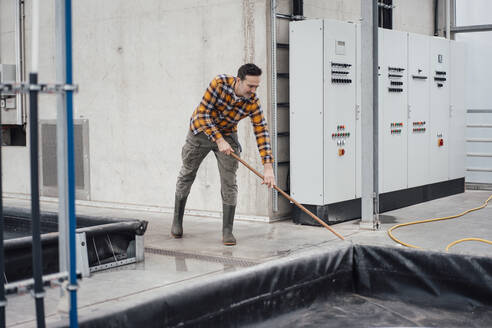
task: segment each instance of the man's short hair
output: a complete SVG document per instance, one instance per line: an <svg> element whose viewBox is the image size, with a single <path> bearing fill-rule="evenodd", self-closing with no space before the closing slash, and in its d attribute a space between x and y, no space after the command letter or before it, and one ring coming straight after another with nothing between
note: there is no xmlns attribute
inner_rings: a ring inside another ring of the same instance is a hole
<svg viewBox="0 0 492 328"><path fill-rule="evenodd" d="M245 80L247 74L248 75L255 76L259 76L262 74L262 70L257 66L256 65L251 63L249 63L242 65L238 70L238 76L241 80Z"/></svg>

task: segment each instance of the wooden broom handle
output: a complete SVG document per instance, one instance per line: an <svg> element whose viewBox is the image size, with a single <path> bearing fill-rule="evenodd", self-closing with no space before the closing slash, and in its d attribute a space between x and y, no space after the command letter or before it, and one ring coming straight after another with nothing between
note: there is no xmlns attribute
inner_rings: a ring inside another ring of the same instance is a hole
<svg viewBox="0 0 492 328"><path fill-rule="evenodd" d="M345 238L335 231L327 224L322 220L308 210L302 205L291 197L286 193L275 185L272 187L274 188L285 197L292 202L301 209L301 210L314 219L327 229L329 230L339 238L342 240ZM260 173L257 171L246 162L234 153L231 152L230 155L240 162L259 177L263 180L264 180L264 176Z"/></svg>

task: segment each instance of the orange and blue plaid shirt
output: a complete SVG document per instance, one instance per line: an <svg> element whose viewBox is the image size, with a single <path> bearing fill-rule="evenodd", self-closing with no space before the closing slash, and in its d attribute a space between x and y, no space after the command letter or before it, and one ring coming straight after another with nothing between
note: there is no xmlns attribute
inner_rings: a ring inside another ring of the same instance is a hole
<svg viewBox="0 0 492 328"><path fill-rule="evenodd" d="M267 124L262 111L258 97L254 94L248 99L236 96L234 91L235 79L233 76L225 75L219 75L212 80L205 93L200 103L194 112L190 120L190 129L195 135L203 131L211 141L215 141L225 135L229 135L237 130L237 123L244 118L249 116L251 120L259 151L263 164L273 162L273 158L270 143L270 139Z"/></svg>

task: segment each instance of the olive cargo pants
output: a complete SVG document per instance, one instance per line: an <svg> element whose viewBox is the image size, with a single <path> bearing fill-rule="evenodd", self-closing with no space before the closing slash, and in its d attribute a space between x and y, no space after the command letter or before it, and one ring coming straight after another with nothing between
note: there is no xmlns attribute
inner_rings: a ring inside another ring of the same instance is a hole
<svg viewBox="0 0 492 328"><path fill-rule="evenodd" d="M202 132L195 135L190 130L187 135L185 144L182 149L182 166L177 180L176 189L176 197L183 199L188 196L192 185L196 177L197 172L200 165L209 152L213 151L217 160L221 183L221 193L223 204L235 206L237 202L238 186L237 188L236 174L238 167L238 161L231 156L225 154L220 152L216 143L212 141ZM237 132L227 136L223 136L226 141L230 144L236 154L240 157L241 147L238 141Z"/></svg>

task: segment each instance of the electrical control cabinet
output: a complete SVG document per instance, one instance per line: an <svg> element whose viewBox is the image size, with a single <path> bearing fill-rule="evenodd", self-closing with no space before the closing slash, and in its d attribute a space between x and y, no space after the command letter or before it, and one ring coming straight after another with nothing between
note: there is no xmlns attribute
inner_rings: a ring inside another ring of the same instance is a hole
<svg viewBox="0 0 492 328"><path fill-rule="evenodd" d="M408 188L427 184L429 180L429 137L430 133L429 129L430 123L429 116L430 74L430 60L429 56L430 48L430 39L428 36L409 33L408 36L408 118L407 122L408 144Z"/></svg>
<svg viewBox="0 0 492 328"><path fill-rule="evenodd" d="M449 133L448 135L449 127L450 96L449 89L449 62L450 58L449 53L449 40L438 38L430 38L430 123L429 154L430 158L429 165L429 183L434 183L448 179L449 169L448 161Z"/></svg>
<svg viewBox="0 0 492 328"><path fill-rule="evenodd" d="M355 145L356 135L356 86L358 79L356 69L356 40L357 28L356 24L329 20L311 20L290 23L290 77L290 157L297 159L291 162L291 195L302 203L321 205L339 202L355 198L356 188L356 149Z"/></svg>
<svg viewBox="0 0 492 328"><path fill-rule="evenodd" d="M325 212L359 206L353 201L361 196L361 171L363 164L361 158L361 72L360 67L363 54L360 45L360 25L351 23L320 19L291 22L290 27L290 178L290 194L301 203L318 206L330 205ZM384 29L379 29L378 55L379 59L378 82L379 193L385 194L447 181L458 186L464 175L465 146L464 45L449 40L423 35Z"/></svg>
<svg viewBox="0 0 492 328"><path fill-rule="evenodd" d="M388 192L402 189L407 187L407 95L408 90L407 79L407 43L407 33L393 30L380 29L379 34L380 49L379 58L379 152L379 172L380 192Z"/></svg>
<svg viewBox="0 0 492 328"><path fill-rule="evenodd" d="M465 48L464 43L453 41L450 44L450 95L449 130L449 179L463 178L465 175L465 134L465 98L464 94L465 86L465 68L464 64L465 60Z"/></svg>

